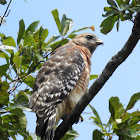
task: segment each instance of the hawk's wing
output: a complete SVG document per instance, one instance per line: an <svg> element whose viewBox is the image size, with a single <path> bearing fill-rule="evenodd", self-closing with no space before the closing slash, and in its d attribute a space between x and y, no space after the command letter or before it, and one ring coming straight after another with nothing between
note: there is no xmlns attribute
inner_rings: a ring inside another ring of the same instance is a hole
<svg viewBox="0 0 140 140"><path fill-rule="evenodd" d="M37 124L36 133L43 138L44 136L47 137L53 135L54 131L55 130L51 130L53 126L54 127L55 123L55 119L56 111L55 109L57 104L61 103L67 96L71 92L83 71L85 66L84 60L82 56L81 51L77 48L69 44L66 45L57 49L55 53L48 59L40 69L37 75L35 83L33 90L33 93L30 100L30 107L37 115Z"/></svg>

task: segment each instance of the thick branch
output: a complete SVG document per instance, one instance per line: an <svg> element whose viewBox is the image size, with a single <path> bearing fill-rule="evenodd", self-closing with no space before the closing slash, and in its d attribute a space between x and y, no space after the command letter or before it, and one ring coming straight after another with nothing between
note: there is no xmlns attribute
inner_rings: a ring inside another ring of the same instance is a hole
<svg viewBox="0 0 140 140"><path fill-rule="evenodd" d="M137 43L140 38L140 12L136 17L134 21L134 24L132 32L128 40L122 49L116 55L112 57L105 67L101 74L100 75L92 85L88 91L81 99L70 114L59 126L56 130L56 131L55 135L54 140L58 140L63 137L68 130L69 130L70 126L71 126L76 122L80 115L86 107L99 91L104 85L109 78L110 78L113 73L121 63L123 63L129 55L130 55Z"/></svg>

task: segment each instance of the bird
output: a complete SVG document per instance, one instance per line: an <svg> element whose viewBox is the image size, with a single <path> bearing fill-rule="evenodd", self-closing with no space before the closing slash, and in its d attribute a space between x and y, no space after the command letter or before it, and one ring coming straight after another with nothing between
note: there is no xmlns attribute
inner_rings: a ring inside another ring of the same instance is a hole
<svg viewBox="0 0 140 140"><path fill-rule="evenodd" d="M58 123L60 119L64 119L70 113L87 90L90 78L91 61L91 57L97 46L103 44L103 41L101 40L95 35L91 33L83 33L78 35L72 39L66 44L54 50L52 54L39 70L34 85L32 94L30 98L29 104L29 108L31 108L33 112L35 112L37 117L36 126L36 135L41 137L42 140L53 140L55 133L55 127Z"/></svg>

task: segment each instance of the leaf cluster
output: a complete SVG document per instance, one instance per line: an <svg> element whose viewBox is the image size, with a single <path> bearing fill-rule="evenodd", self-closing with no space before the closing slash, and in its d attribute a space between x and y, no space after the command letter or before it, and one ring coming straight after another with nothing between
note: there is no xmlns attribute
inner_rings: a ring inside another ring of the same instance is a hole
<svg viewBox="0 0 140 140"><path fill-rule="evenodd" d="M107 13L103 14L103 17L106 17L105 21L104 19L100 26L101 28L101 32L105 34L106 34L111 31L115 23L116 23L117 30L118 32L119 28L120 21L124 21L128 20L133 21L134 15L135 13L139 13L140 11L140 0L107 0L107 2L109 5L109 7L104 7L104 11Z"/></svg>
<svg viewBox="0 0 140 140"><path fill-rule="evenodd" d="M140 111L134 111L130 113L130 111L129 110L133 108L136 103L136 102L140 100L140 93L135 93L131 98L126 108L124 108L124 106L120 102L118 97L111 97L109 101L109 110L111 114L110 118L107 124L103 124L99 116L99 115L95 109L95 108L90 105L89 105L92 110L93 114L94 112L94 118L92 115L91 119L93 120L93 123L97 125L100 129L100 130L97 129L93 131L93 139L96 140L102 140L106 139L110 140L113 139L114 136L118 136L119 138L119 140L139 140L140 138L140 123L139 125L140 119Z"/></svg>
<svg viewBox="0 0 140 140"><path fill-rule="evenodd" d="M0 0L0 4L4 5L8 2L6 0Z"/></svg>

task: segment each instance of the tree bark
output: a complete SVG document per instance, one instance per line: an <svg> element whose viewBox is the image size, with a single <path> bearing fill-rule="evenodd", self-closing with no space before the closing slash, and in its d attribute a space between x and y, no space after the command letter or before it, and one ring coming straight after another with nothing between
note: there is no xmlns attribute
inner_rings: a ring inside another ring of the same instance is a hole
<svg viewBox="0 0 140 140"><path fill-rule="evenodd" d="M58 127L56 130L54 140L58 140L62 138L69 129L78 119L80 115L86 107L99 91L104 85L108 79L112 76L113 73L121 63L123 63L131 53L138 42L140 38L140 13L138 14L137 14L134 21L134 25L132 31L132 32L129 38L123 47L117 54L112 57L105 67L102 72L99 76L91 86L88 91L81 99L70 114Z"/></svg>

